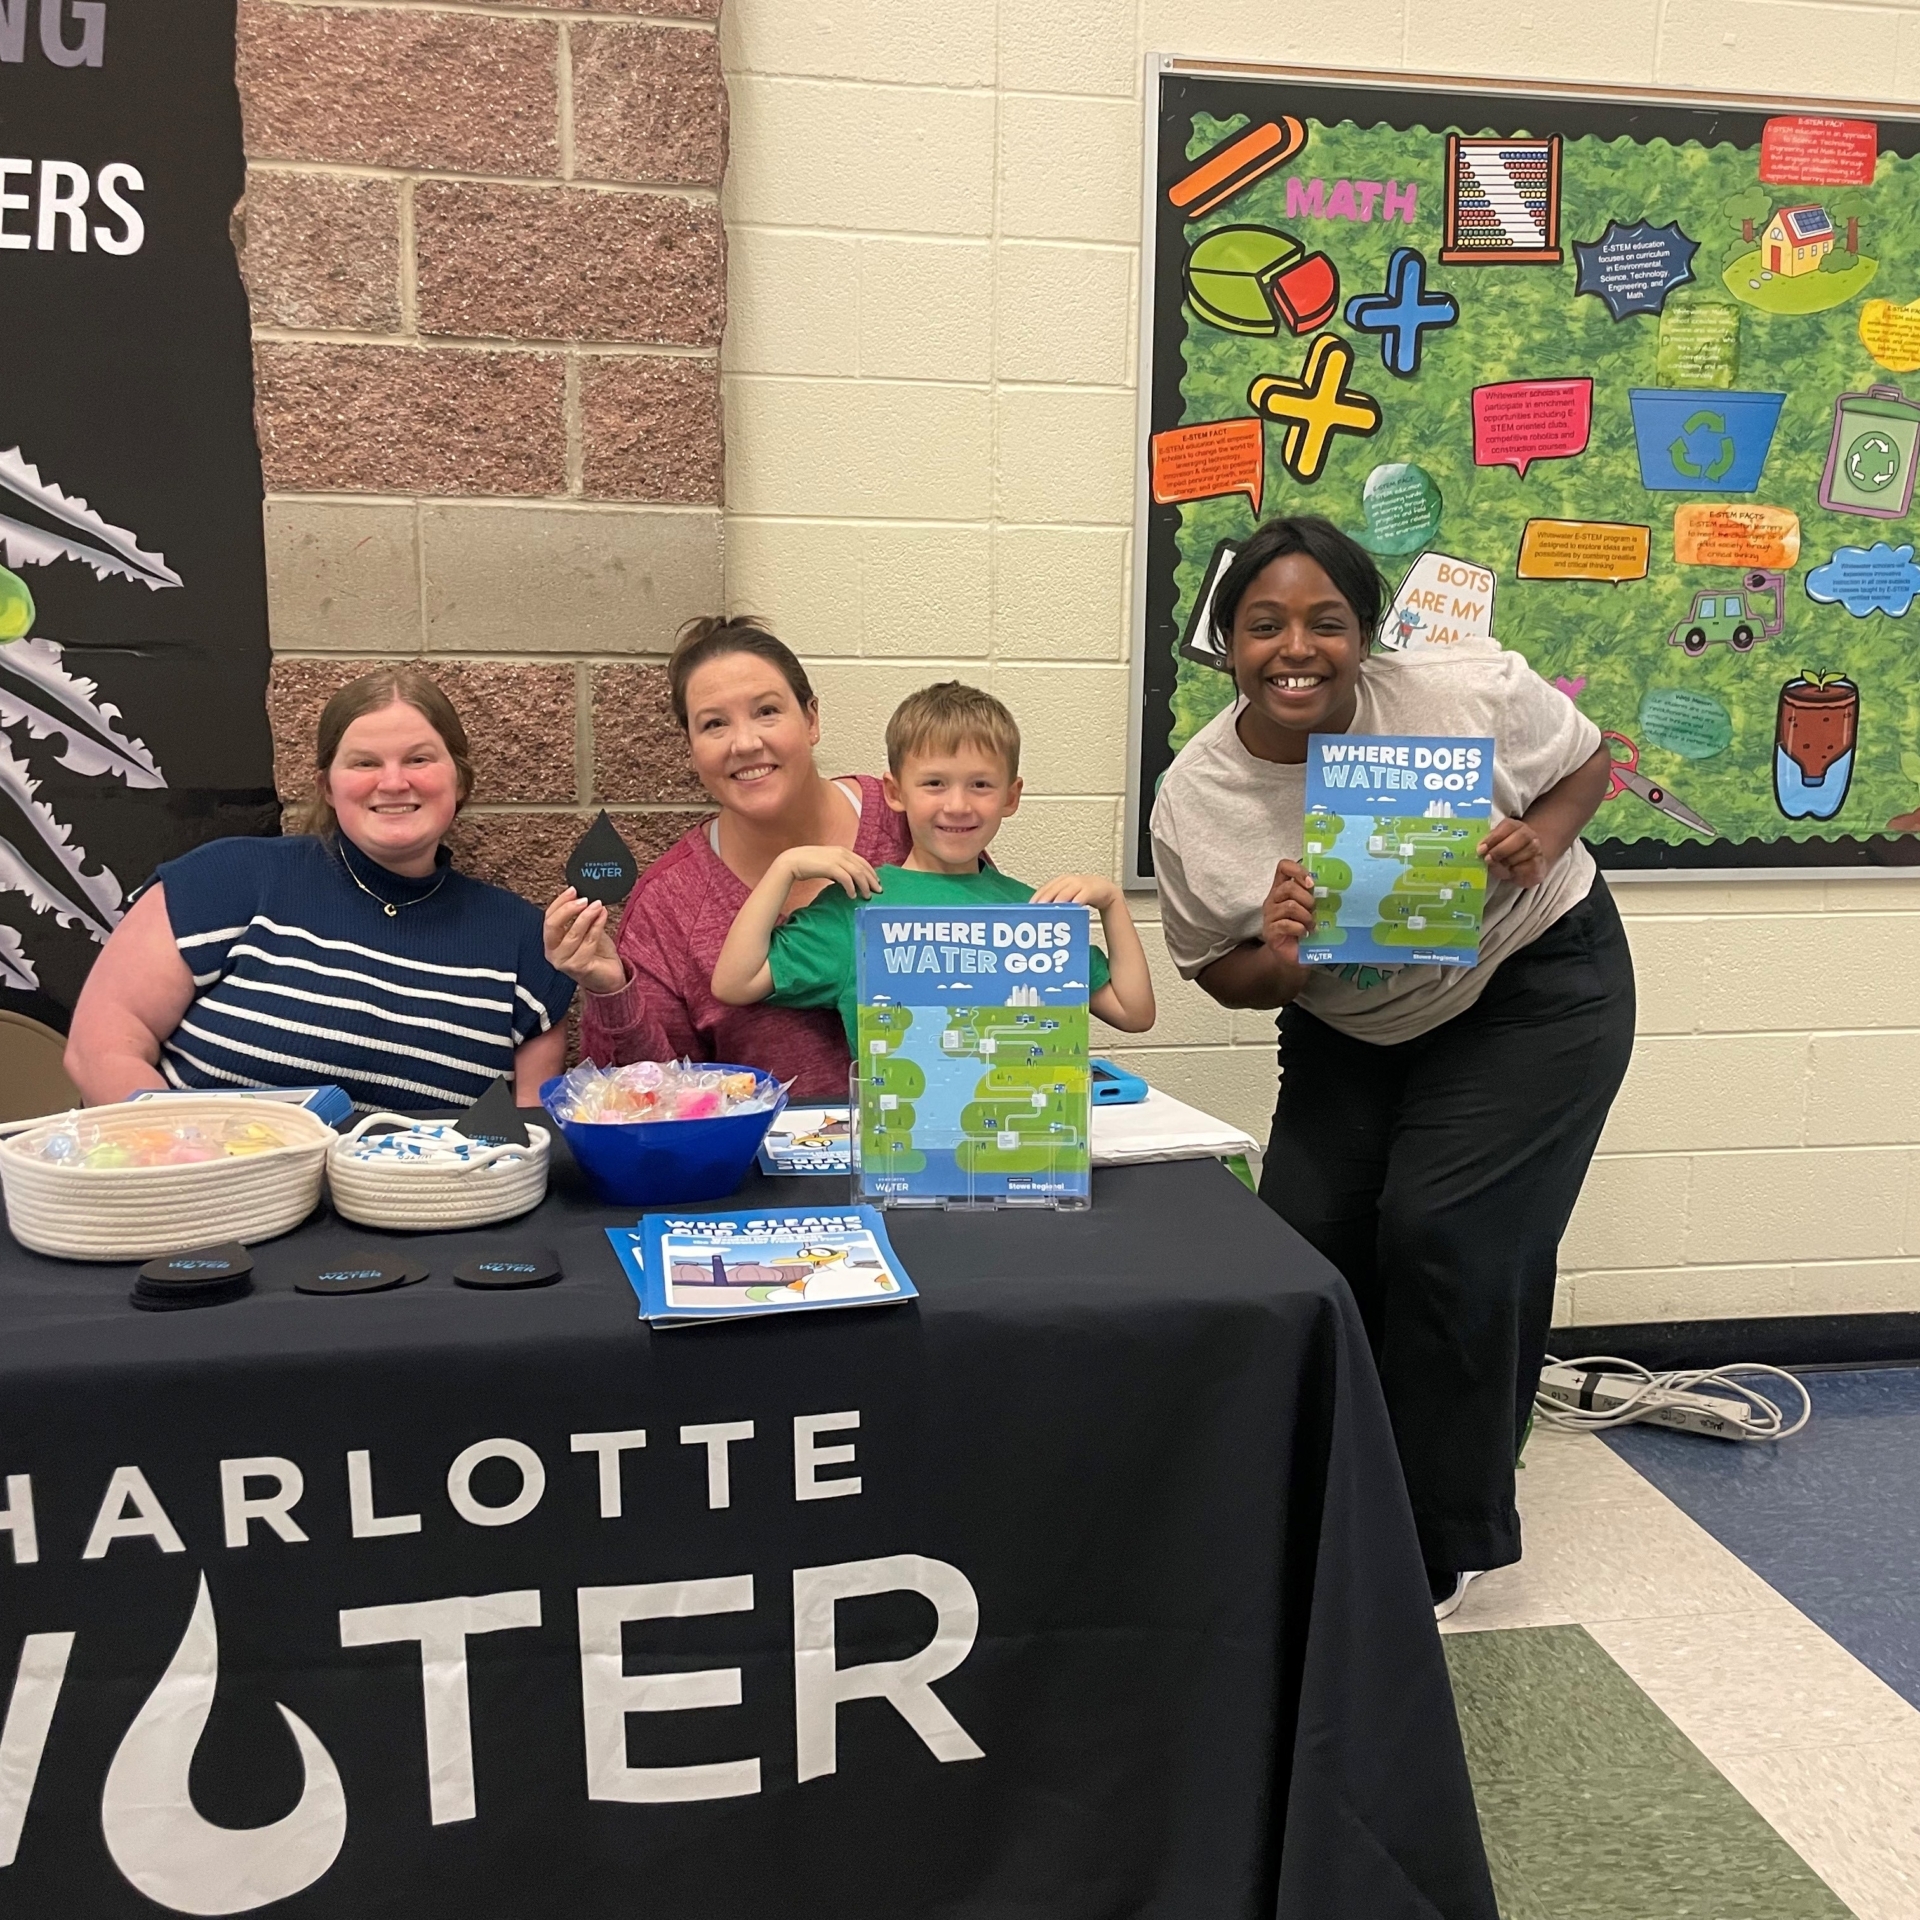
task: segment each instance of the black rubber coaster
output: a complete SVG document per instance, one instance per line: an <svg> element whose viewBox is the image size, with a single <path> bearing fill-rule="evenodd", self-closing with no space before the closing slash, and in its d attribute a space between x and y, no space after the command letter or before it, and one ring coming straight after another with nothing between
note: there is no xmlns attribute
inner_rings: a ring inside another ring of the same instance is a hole
<svg viewBox="0 0 1920 1920"><path fill-rule="evenodd" d="M351 1294L376 1292L399 1288L424 1275L425 1270L414 1265L373 1255L352 1253L319 1266L302 1271L295 1280L295 1290L311 1294Z"/></svg>
<svg viewBox="0 0 1920 1920"><path fill-rule="evenodd" d="M552 1284L563 1276L557 1256L551 1250L537 1249L482 1257L454 1267L452 1277L457 1285L472 1288L503 1289L528 1288Z"/></svg>
<svg viewBox="0 0 1920 1920"><path fill-rule="evenodd" d="M218 1304L250 1294L252 1259L246 1248L236 1241L156 1258L141 1268L129 1298L132 1305L144 1311L172 1311Z"/></svg>

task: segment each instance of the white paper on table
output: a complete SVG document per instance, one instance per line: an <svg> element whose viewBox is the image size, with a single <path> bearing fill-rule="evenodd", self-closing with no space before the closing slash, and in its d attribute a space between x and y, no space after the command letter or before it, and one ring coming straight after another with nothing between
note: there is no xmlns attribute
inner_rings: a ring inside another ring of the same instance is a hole
<svg viewBox="0 0 1920 1920"><path fill-rule="evenodd" d="M1249 1134L1151 1087L1143 1101L1127 1104L1095 1103L1092 1109L1092 1159L1095 1167L1199 1158L1224 1158L1257 1151L1257 1144Z"/></svg>

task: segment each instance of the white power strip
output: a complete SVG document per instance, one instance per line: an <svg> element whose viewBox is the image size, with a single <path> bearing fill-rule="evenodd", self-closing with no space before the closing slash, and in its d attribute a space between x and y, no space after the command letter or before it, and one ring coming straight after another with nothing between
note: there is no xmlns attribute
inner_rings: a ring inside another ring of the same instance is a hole
<svg viewBox="0 0 1920 1920"><path fill-rule="evenodd" d="M1633 1363L1608 1356L1594 1356L1563 1362L1548 1354L1535 1397L1535 1414L1543 1424L1590 1432L1643 1422L1733 1441L1768 1441L1787 1437L1805 1426L1811 1414L1811 1398L1798 1378L1774 1368L1760 1365L1655 1373ZM1745 1381L1762 1375L1790 1386L1802 1402L1798 1417L1789 1422L1779 1406Z"/></svg>
<svg viewBox="0 0 1920 1920"><path fill-rule="evenodd" d="M1657 1388L1650 1390L1638 1377L1551 1364L1541 1370L1539 1395L1595 1414L1618 1414L1635 1407L1634 1420L1732 1440L1755 1437L1746 1404L1695 1392Z"/></svg>

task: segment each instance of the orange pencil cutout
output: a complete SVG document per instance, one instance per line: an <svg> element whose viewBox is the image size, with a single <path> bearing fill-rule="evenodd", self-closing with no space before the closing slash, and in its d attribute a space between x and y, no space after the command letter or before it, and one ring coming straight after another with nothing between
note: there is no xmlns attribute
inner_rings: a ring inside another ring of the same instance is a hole
<svg viewBox="0 0 1920 1920"><path fill-rule="evenodd" d="M1191 220L1201 217L1298 152L1306 142L1305 126L1292 115L1277 121L1264 123L1207 154L1198 165L1168 189L1169 202Z"/></svg>

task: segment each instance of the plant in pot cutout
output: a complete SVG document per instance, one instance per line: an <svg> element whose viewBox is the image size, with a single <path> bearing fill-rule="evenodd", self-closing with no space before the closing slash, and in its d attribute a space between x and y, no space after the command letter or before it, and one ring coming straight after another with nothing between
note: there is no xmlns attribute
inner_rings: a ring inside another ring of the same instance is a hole
<svg viewBox="0 0 1920 1920"><path fill-rule="evenodd" d="M1777 805L1788 819L1831 819L1840 811L1850 787L1859 723L1859 691L1854 682L1840 674L1802 674L1782 686L1777 713L1774 782Z"/></svg>

